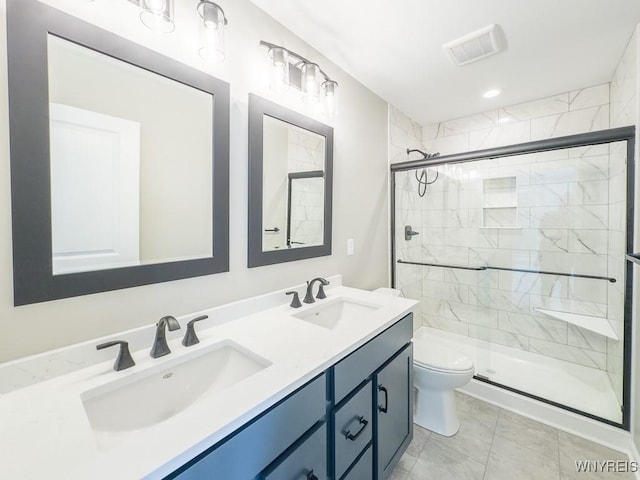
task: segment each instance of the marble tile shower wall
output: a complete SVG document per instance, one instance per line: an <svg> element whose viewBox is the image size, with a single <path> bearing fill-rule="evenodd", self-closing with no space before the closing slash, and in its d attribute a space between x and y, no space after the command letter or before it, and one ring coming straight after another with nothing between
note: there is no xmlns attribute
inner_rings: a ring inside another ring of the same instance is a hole
<svg viewBox="0 0 640 480"><path fill-rule="evenodd" d="M398 234L398 258L417 262L475 267L486 265L494 267L527 269L595 275L607 275L608 207L608 146L582 148L433 168L427 174L432 180L438 170L438 180L428 188L425 196L421 199L415 190L417 182L410 171L400 176L401 196L415 198L415 204L408 199L405 204L415 208L404 216L421 235L408 241ZM605 317L607 313L607 290L605 281L495 270L478 271L449 268L399 265L398 270L413 269L401 275L410 285L417 281L422 284L422 292L408 290L407 295L421 295L423 323L433 327L605 370L607 345L604 337L547 316L534 309L541 308ZM501 179L515 176L517 183L517 223L510 228L486 228L483 183L488 179Z"/></svg>
<svg viewBox="0 0 640 480"><path fill-rule="evenodd" d="M406 149L423 149L422 140L422 126L389 104L389 158L391 163L405 161L409 158L406 153ZM412 184L407 183L406 186L398 180L409 176L403 175L396 178L397 185L396 204L396 219L397 225L407 225L411 224L421 226L421 217L417 218L415 214L418 203L417 189L413 194L409 192L405 195L399 195L401 188L411 188ZM396 287L401 289L406 297L419 300L422 296L422 275L424 270L420 267L405 266L397 270ZM415 249L418 242L404 244L404 237L400 236L396 241L396 248ZM414 308L415 319L420 319L422 315L422 302ZM413 320L414 330L421 326L421 322ZM397 258L403 258L398 249ZM417 157L412 154L412 159ZM421 250L420 246L416 247Z"/></svg>
<svg viewBox="0 0 640 480"><path fill-rule="evenodd" d="M419 198L414 171L398 174L396 180L396 257L404 260L431 263L477 266L486 265L606 275L609 267L610 222L624 217L623 203L609 205L609 147L603 146L544 153L463 165L438 167L439 179ZM608 315L608 290L605 281L501 271L478 271L406 265L398 265L396 283L408 297L421 298L423 322L430 326L585 365L606 371L608 346L604 337L536 312L537 307L601 316ZM609 128L609 85L605 84L464 118L423 127L423 147L430 153L437 151L444 155ZM488 214L500 214L500 208L489 212L482 209L483 178L515 178L517 187L517 228L483 228ZM406 146L398 143L390 151L391 162L406 160ZM405 241L403 227L409 224L421 233L411 241ZM408 128L395 128L397 139L406 138ZM390 125L390 141L394 141L394 127ZM433 180L436 169L430 169L428 177ZM403 119L404 125L412 125L412 121ZM390 121L402 116L395 112ZM616 192L625 192L616 186Z"/></svg>
<svg viewBox="0 0 640 480"><path fill-rule="evenodd" d="M324 183L323 178L315 179L297 180L291 194L291 240L307 245L319 245L323 243L324 199ZM306 131L300 131L291 127L288 131L288 172L295 172L316 171L324 169L324 139L318 135L312 134Z"/></svg>
<svg viewBox="0 0 640 480"><path fill-rule="evenodd" d="M610 111L611 127L636 125L638 118L637 96L638 84L638 34L636 28L613 75L610 86ZM624 207L624 199L621 195L625 191L624 160L626 156L624 145L618 144L611 147L611 169L609 182L610 200L610 208L619 211ZM624 230L620 228L620 221L612 213L610 223L608 261L609 273L617 278L624 276L626 264L623 255L626 250ZM607 372L618 399L622 400L623 343L607 339ZM609 317L612 325L619 337L623 338L623 328L624 312L623 305L624 297L623 282L608 285Z"/></svg>
<svg viewBox="0 0 640 480"><path fill-rule="evenodd" d="M491 110L480 114L425 126L423 130L423 145L429 153L438 151L443 155L483 149L605 129L609 127L609 84L607 83L504 108Z"/></svg>

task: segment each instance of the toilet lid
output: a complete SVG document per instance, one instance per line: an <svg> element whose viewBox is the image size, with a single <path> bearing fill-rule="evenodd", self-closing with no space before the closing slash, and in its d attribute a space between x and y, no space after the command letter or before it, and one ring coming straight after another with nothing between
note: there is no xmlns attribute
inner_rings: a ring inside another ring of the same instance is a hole
<svg viewBox="0 0 640 480"><path fill-rule="evenodd" d="M474 368L473 363L468 357L450 348L438 343L422 338L414 338L414 363L425 368L457 372L468 371Z"/></svg>

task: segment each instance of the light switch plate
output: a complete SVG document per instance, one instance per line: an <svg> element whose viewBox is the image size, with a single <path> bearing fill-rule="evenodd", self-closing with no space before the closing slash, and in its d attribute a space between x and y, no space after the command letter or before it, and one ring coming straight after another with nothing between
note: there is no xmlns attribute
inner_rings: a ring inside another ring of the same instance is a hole
<svg viewBox="0 0 640 480"><path fill-rule="evenodd" d="M354 255L355 248L354 243L354 239L347 239L347 256L351 256Z"/></svg>

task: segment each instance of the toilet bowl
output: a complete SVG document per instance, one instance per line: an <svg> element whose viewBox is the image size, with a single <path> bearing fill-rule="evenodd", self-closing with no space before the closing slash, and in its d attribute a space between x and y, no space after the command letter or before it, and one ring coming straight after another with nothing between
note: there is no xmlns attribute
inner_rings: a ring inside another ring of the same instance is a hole
<svg viewBox="0 0 640 480"><path fill-rule="evenodd" d="M458 431L460 424L457 413L455 400L454 389L462 386L470 381L474 373L474 365L470 359L452 349L426 338L414 338L414 386L416 390L416 399L414 409L414 422L419 425L429 430L445 436L452 436Z"/></svg>

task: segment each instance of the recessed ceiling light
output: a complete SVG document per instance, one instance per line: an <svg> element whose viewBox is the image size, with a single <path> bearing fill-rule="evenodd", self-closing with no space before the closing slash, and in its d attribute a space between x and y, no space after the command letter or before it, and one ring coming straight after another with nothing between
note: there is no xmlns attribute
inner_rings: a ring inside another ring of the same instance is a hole
<svg viewBox="0 0 640 480"><path fill-rule="evenodd" d="M511 120L510 117L501 117L500 119L499 117L498 123L506 123L510 121Z"/></svg>
<svg viewBox="0 0 640 480"><path fill-rule="evenodd" d="M500 90L494 89L493 89L485 92L483 95L484 98L492 98L497 96L501 93Z"/></svg>

